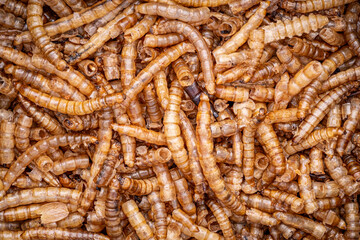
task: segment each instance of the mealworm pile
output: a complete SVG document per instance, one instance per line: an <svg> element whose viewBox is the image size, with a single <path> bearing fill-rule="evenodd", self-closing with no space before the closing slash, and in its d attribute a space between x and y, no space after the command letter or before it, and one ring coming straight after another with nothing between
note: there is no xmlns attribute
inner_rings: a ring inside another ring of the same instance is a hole
<svg viewBox="0 0 360 240"><path fill-rule="evenodd" d="M360 4L357 0L105 0L0 0L0 239L75 239L118 240L243 239L360 239L359 195L360 191Z"/></svg>

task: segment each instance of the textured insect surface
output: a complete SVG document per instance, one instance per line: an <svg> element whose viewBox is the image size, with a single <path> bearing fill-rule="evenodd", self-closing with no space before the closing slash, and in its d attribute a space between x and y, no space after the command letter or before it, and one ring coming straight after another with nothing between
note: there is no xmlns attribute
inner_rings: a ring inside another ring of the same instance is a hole
<svg viewBox="0 0 360 240"><path fill-rule="evenodd" d="M14 162L11 165L3 180L4 184L3 189L0 191L3 192L9 189L11 184L15 181L18 176L25 170L25 168L32 160L48 150L51 147L65 146L71 144L71 145L76 144L80 142L84 142L85 144L97 141L95 137L88 136L84 135L58 135L49 138L45 140L41 141L29 148Z"/></svg>
<svg viewBox="0 0 360 240"><path fill-rule="evenodd" d="M134 228L138 235L140 239L155 239L154 235L151 229L147 223L143 215L140 213L136 203L132 200L130 200L122 204L122 208L130 223Z"/></svg>
<svg viewBox="0 0 360 240"><path fill-rule="evenodd" d="M353 88L358 86L358 82L351 82L338 87L333 90L328 92L319 102L313 109L311 112L304 120L300 125L297 131L293 140L295 144L296 143L303 139L307 135L315 128L313 126L317 125L330 110L330 107L338 102L340 97L353 89Z"/></svg>
<svg viewBox="0 0 360 240"><path fill-rule="evenodd" d="M292 213L275 212L274 215L275 218L290 226L300 229L303 231L308 233L317 238L321 238L325 233L326 229L324 225L316 222L308 218L303 217L300 215L290 214Z"/></svg>
<svg viewBox="0 0 360 240"><path fill-rule="evenodd" d="M65 17L71 14L72 12L72 11L66 4L63 0L58 1L50 0L44 0L44 3L50 7L59 17Z"/></svg>
<svg viewBox="0 0 360 240"><path fill-rule="evenodd" d="M3 119L0 123L0 135L1 133L0 140L0 162L3 164L11 164L13 161L15 157L14 149L15 145L15 140L14 136L15 128L15 123L4 120Z"/></svg>
<svg viewBox="0 0 360 240"><path fill-rule="evenodd" d="M174 181L174 183L176 190L177 194L177 198L184 211L185 212L189 215L191 216L195 216L196 214L196 207L193 201L193 200L192 196L189 190L189 186L186 181L181 175L179 171L171 171L171 176Z"/></svg>
<svg viewBox="0 0 360 240"><path fill-rule="evenodd" d="M141 4L135 7L136 11L142 14L153 15L158 15L166 18L173 19L177 19L186 22L194 23L199 22L206 21L210 16L210 12L209 8L205 7L197 8L188 8L178 5L174 4L170 5L165 3L144 3L146 4Z"/></svg>
<svg viewBox="0 0 360 240"><path fill-rule="evenodd" d="M337 142L337 146L336 151L340 154L338 155L343 156L346 148L348 145L355 131L357 123L359 120L360 116L359 112L360 104L360 99L356 98L352 98L351 101L351 112L347 119L344 123L343 128L344 126L344 134L339 136Z"/></svg>
<svg viewBox="0 0 360 240"><path fill-rule="evenodd" d="M226 239L235 239L235 236L232 228L228 218L225 212L219 204L218 204L214 201L209 201L207 204L215 216L219 224L222 231L223 231L224 237Z"/></svg>
<svg viewBox="0 0 360 240"><path fill-rule="evenodd" d="M154 158L153 169L157 177L160 190L160 199L165 202L174 201L175 201L176 197L176 193L175 186L174 182L171 176L168 168L166 164L166 162L170 160L171 154L169 150L170 149L163 148L159 148L161 149L156 150L154 154Z"/></svg>
<svg viewBox="0 0 360 240"><path fill-rule="evenodd" d="M284 46L286 47L280 47L276 52L276 54L279 60L284 64L285 64L286 68L287 69L289 73L295 73L300 69L302 65L298 58L293 54L288 46Z"/></svg>
<svg viewBox="0 0 360 240"><path fill-rule="evenodd" d="M317 204L315 200L315 195L312 189L311 183L311 179L309 175L310 173L310 160L306 157L302 155L300 157L300 168L301 176L300 174L298 180L300 191L300 197L304 200L305 210L306 213L310 214L318 210L318 208Z"/></svg>
<svg viewBox="0 0 360 240"><path fill-rule="evenodd" d="M359 15L360 11L360 7L359 3L355 2L355 3L350 4L347 10L345 17L347 24L344 35L347 42L352 49L359 57L360 49L360 42L358 34L355 29L357 28L356 23L356 16Z"/></svg>
<svg viewBox="0 0 360 240"><path fill-rule="evenodd" d="M164 117L164 124L166 140L173 157L176 165L181 169L186 176L190 176L190 166L187 152L184 147L184 142L182 138L179 133L180 133L180 119L179 115L182 92L183 92L178 82L173 82L171 89L170 87L169 101Z"/></svg>
<svg viewBox="0 0 360 240"><path fill-rule="evenodd" d="M64 70L67 64L62 58L54 43L50 42L50 38L43 27L41 16L43 12L43 6L44 2L39 0L32 0L28 2L27 11L27 24L30 32L35 43L43 52L48 59L52 63L60 70Z"/></svg>
<svg viewBox="0 0 360 240"><path fill-rule="evenodd" d="M349 195L349 196L353 195L357 190L358 192L359 185L357 181L356 183L353 177L354 176L349 175L345 167L342 166L343 163L340 157L336 156L332 156L334 157L326 157L325 160L325 164L328 169L330 174L338 185L344 190L345 194Z"/></svg>
<svg viewBox="0 0 360 240"><path fill-rule="evenodd" d="M213 149L213 144L211 139L210 122L210 106L208 98L206 95L202 94L200 98L199 111L197 117L197 122L198 124L196 129L197 137L197 146L199 154L199 158L202 169L205 177L209 183L210 186L223 203L229 207L238 214L243 215L246 208L240 203L239 199L226 189L224 180L221 178L219 169L216 165L216 161L212 153Z"/></svg>
<svg viewBox="0 0 360 240"><path fill-rule="evenodd" d="M327 55L326 51L323 50L315 46L310 43L306 42L299 38L293 38L289 40L288 45L291 46L292 51L297 54L302 56L306 56L311 58L315 60L323 60L325 59Z"/></svg>
<svg viewBox="0 0 360 240"><path fill-rule="evenodd" d="M113 10L119 5L121 1L113 1L100 4L92 5L94 6L84 9L81 14L75 13L61 19L55 22L47 24L44 28L47 34L51 37L57 34L65 32L79 27L83 25L91 22L99 18L105 16L108 12ZM30 32L26 31L17 37L14 43L16 45L26 42L30 42L32 40Z"/></svg>
<svg viewBox="0 0 360 240"><path fill-rule="evenodd" d="M93 239L106 240L110 239L108 237L98 233L93 233L82 230L73 230L61 228L51 228L39 227L37 228L29 229L24 231L21 236L22 239L26 239L28 240L33 239L46 238L45 239L50 237L54 239L62 239L65 237L71 239Z"/></svg>
<svg viewBox="0 0 360 240"><path fill-rule="evenodd" d="M330 45L335 46L342 46L346 43L345 39L343 35L338 33L332 28L323 28L319 33L319 35L324 41Z"/></svg>
<svg viewBox="0 0 360 240"><path fill-rule="evenodd" d="M157 132L136 126L132 125L122 125L114 124L113 123L112 128L120 134L124 134L132 137L136 137L140 139L148 142L153 144L162 145L166 145L166 138L164 134L159 132Z"/></svg>
<svg viewBox="0 0 360 240"><path fill-rule="evenodd" d="M308 16L303 15L299 18L295 17L290 20L280 21L273 23L263 27L265 31L265 43L269 43L271 42L280 40L289 37L300 36L305 33L309 33L311 31L315 31L320 28L326 25L329 21L326 16L320 15L311 14Z"/></svg>
<svg viewBox="0 0 360 240"><path fill-rule="evenodd" d="M295 153L312 147L316 145L320 142L324 140L329 140L334 137L340 136L345 131L341 128L324 128L322 129L313 131L307 138L303 140L300 144L296 145L291 142L288 143L285 147L284 151L289 155L291 155Z"/></svg>
<svg viewBox="0 0 360 240"><path fill-rule="evenodd" d="M199 57L204 75L204 80L206 83L206 88L210 94L213 94L215 90L215 78L213 68L213 63L211 55L206 43L199 32L195 28L188 24L178 21L169 21L161 25L156 28L157 33L164 34L174 32L182 34L193 44L199 54Z"/></svg>
<svg viewBox="0 0 360 240"><path fill-rule="evenodd" d="M86 3L82 0L64 0L69 7L75 12L79 12L80 11L87 7Z"/></svg>
<svg viewBox="0 0 360 240"><path fill-rule="evenodd" d="M81 191L66 188L50 187L40 188L27 189L23 190L10 194L6 195L0 202L0 209L3 210L21 205L25 205L29 204L45 202L57 202L70 203L76 205L78 204L81 196Z"/></svg>
<svg viewBox="0 0 360 240"><path fill-rule="evenodd" d="M152 210L154 214L155 221L156 235L158 239L165 239L167 236L167 224L166 219L167 221L167 215L165 207L165 204L160 200L160 196L158 192L154 192L149 195L148 199L149 201L152 206Z"/></svg>
<svg viewBox="0 0 360 240"><path fill-rule="evenodd" d="M101 29L103 31L98 32L91 37L88 42L76 50L76 52L69 56L67 60L70 64L76 63L86 58L92 54L101 46L111 38L114 38L125 31L128 27L129 28L135 24L138 18L136 14L132 14L121 19L121 15L118 16Z"/></svg>
<svg viewBox="0 0 360 240"><path fill-rule="evenodd" d="M285 203L290 205L291 206L291 210L297 213L301 211L304 207L304 203L302 199L297 197L296 195L290 193L284 192L277 190L272 190L267 189L263 190L263 192L264 195L270 197L279 201L285 202Z"/></svg>
<svg viewBox="0 0 360 240"><path fill-rule="evenodd" d="M358 203L346 203L344 209L345 207L345 215L346 227L347 231L345 232L345 236L349 238L357 238L359 235L358 229L360 227L358 222L357 219L359 219L359 215L358 211L359 207Z"/></svg>
<svg viewBox="0 0 360 240"><path fill-rule="evenodd" d="M6 11L4 9L0 9L1 22L0 20L1 25L6 27L8 28L12 28L20 30L24 28L25 22L23 18L17 17L13 14Z"/></svg>
<svg viewBox="0 0 360 240"><path fill-rule="evenodd" d="M0 239L26 239L171 240L194 239L358 239L360 230L358 199L360 184L359 80L360 76L359 44L360 28L360 4L353 0L223 0L0 0L0 165Z"/></svg>
<svg viewBox="0 0 360 240"><path fill-rule="evenodd" d="M304 13L316 11L323 10L336 7L339 6L353 2L355 1L351 0L309 0L307 1L300 2L292 1L285 1L282 3L282 7L288 10L293 10L297 12Z"/></svg>
<svg viewBox="0 0 360 240"><path fill-rule="evenodd" d="M245 25L243 25L241 29L227 41L220 47L219 47L214 50L214 54L216 59L220 56L224 54L229 54L234 52L242 45L246 42L250 34L251 30L253 30L257 28L261 23L266 14L266 9L269 5L269 2L261 2L261 4L254 15L253 15Z"/></svg>
<svg viewBox="0 0 360 240"><path fill-rule="evenodd" d="M336 70L336 67L338 67L346 61L350 60L353 55L352 51L346 46L342 48L338 51L330 55L322 64L323 70L318 79L315 80L311 83L305 88L300 100L299 105L298 118L303 119L306 115L314 101L318 93L321 92L318 90L324 86L328 86L328 81L324 81Z"/></svg>

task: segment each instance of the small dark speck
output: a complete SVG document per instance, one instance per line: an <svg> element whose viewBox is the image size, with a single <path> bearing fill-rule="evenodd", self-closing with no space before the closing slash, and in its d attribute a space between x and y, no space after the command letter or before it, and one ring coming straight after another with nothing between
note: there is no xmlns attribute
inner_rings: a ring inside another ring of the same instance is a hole
<svg viewBox="0 0 360 240"><path fill-rule="evenodd" d="M336 74L340 72L340 69L338 68L337 67L333 74Z"/></svg>

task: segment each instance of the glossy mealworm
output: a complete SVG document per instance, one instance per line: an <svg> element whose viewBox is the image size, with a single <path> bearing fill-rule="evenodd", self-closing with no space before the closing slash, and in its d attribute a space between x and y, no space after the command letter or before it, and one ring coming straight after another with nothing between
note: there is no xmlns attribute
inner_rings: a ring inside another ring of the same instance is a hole
<svg viewBox="0 0 360 240"><path fill-rule="evenodd" d="M83 115L93 113L94 111L103 109L103 108L112 106L118 103L121 103L124 99L124 95L121 93L116 93L107 95L103 97L82 101L71 101L57 97L53 97L47 94L41 92L28 86L25 86L19 83L15 84L20 93L25 97L37 104L48 109L62 113L72 115Z"/></svg>
<svg viewBox="0 0 360 240"><path fill-rule="evenodd" d="M102 112L99 121L99 129L97 135L99 139L98 143L95 148L95 151L92 157L92 162L90 170L90 177L87 181L87 188L86 188L80 205L81 205L78 211L83 217L90 207L96 196L96 182L97 176L102 168L108 154L110 150L110 144L112 136L111 124L113 123L113 113L110 108L105 108Z"/></svg>
<svg viewBox="0 0 360 240"><path fill-rule="evenodd" d="M135 60L137 56L136 46L137 42L136 41L131 43L125 42L121 54L120 71L121 83L126 90L130 85L136 73L136 69ZM135 98L131 103L127 112L130 119L133 124L141 127L145 127L145 122L144 118L141 113L139 101ZM117 124L124 124L124 122L120 122L117 120ZM131 151L129 148L129 154ZM129 159L126 157L125 155L125 159Z"/></svg>
<svg viewBox="0 0 360 240"><path fill-rule="evenodd" d="M0 3L1 4L3 4L3 8L8 12L13 13L14 15L22 17L24 19L26 19L27 15L27 11L26 4L22 3L24 2L13 0L2 0Z"/></svg>
<svg viewBox="0 0 360 240"><path fill-rule="evenodd" d="M215 194L225 205L233 210L236 214L240 215L244 215L245 211L245 208L238 198L234 195L225 187L225 183L223 179L220 175L220 171L216 164L216 161L212 153L213 149L213 143L211 139L210 122L210 106L208 98L205 94L202 94L200 98L199 111L197 115L197 122L198 124L196 128L197 146L199 154L199 160L205 177L209 183Z"/></svg>
<svg viewBox="0 0 360 240"><path fill-rule="evenodd" d="M154 89L154 85L151 83L145 87L143 92L144 96L145 104L147 108L148 109L146 109L149 116L151 122L155 124L157 123L158 124L160 123L163 116L163 115L160 108L161 108L157 100Z"/></svg>
<svg viewBox="0 0 360 240"><path fill-rule="evenodd" d="M110 21L116 17L116 15L120 14L124 16L124 17L135 12L134 8L134 4L138 1L131 0L127 0L122 2L116 7L112 10L108 12L102 17L96 20L86 24L83 29L91 36L96 33L97 29L103 26Z"/></svg>
<svg viewBox="0 0 360 240"><path fill-rule="evenodd" d="M208 201L207 204L215 216L219 224L224 235L224 238L227 239L235 239L235 236L229 220L225 212L219 204L218 204L214 201Z"/></svg>
<svg viewBox="0 0 360 240"><path fill-rule="evenodd" d="M330 45L335 46L341 46L345 45L346 41L343 35L338 33L332 28L323 28L319 33L319 35L324 41Z"/></svg>
<svg viewBox="0 0 360 240"><path fill-rule="evenodd" d="M106 236L102 234L89 232L87 231L75 229L57 228L53 228L37 227L39 228L34 228L26 230L22 233L21 238L25 240L37 239L46 238L48 239L51 238L55 240L58 240L66 238L71 239L78 239L83 240L87 239L102 240L109 240L109 237Z"/></svg>
<svg viewBox="0 0 360 240"><path fill-rule="evenodd" d="M160 189L159 196L161 200L161 201L166 202L176 201L176 194L174 182L172 178L171 177L168 167L167 168L166 162L170 160L171 154L171 152L166 148L160 148L154 152L154 155L153 170L157 176L159 188Z"/></svg>
<svg viewBox="0 0 360 240"><path fill-rule="evenodd" d="M23 221L21 220L32 219L37 218L41 216L41 212L40 214L38 210L45 204L31 204L29 205L21 206L4 210L4 211L0 212L0 217L1 221L10 222ZM67 206L72 212L76 210L77 206L69 204ZM55 202L56 205L60 202Z"/></svg>
<svg viewBox="0 0 360 240"><path fill-rule="evenodd" d="M120 186L120 185L119 181L117 177L114 177L111 181L109 185L108 195L107 196L105 204L105 219L106 231L110 238L120 238L122 235L122 227L120 224L122 219L121 218L121 212L119 208L121 203L122 198L121 197L119 192Z"/></svg>
<svg viewBox="0 0 360 240"><path fill-rule="evenodd" d="M42 89L40 90L44 92L57 97L57 93L52 90L50 86L51 86L50 80L39 73L35 73L22 67L15 65L10 64L6 65L4 69L5 73L13 75L13 77L37 89Z"/></svg>
<svg viewBox="0 0 360 240"><path fill-rule="evenodd" d="M14 91L14 87L10 79L8 79L5 75L1 73L0 76L0 93L5 95L9 97L10 99L14 99L16 97L16 93Z"/></svg>
<svg viewBox="0 0 360 240"><path fill-rule="evenodd" d="M158 191L159 187L157 179L153 177L152 178L144 179L138 179L124 178L120 177L119 179L120 181L121 189L126 191L133 195L137 195L139 196L143 195L147 195L154 191Z"/></svg>
<svg viewBox="0 0 360 240"><path fill-rule="evenodd" d="M340 85L350 81L355 81L353 80L359 79L360 75L360 67L355 67L357 68L350 68L345 71L342 71L338 73L333 75L328 79L325 81L323 83L321 87L321 92L325 92L336 87L340 86Z"/></svg>
<svg viewBox="0 0 360 240"><path fill-rule="evenodd" d="M0 18L1 16L0 24L8 28L12 28L20 30L24 28L25 22L22 18L16 17L14 14L6 12L4 9L0 9Z"/></svg>
<svg viewBox="0 0 360 240"><path fill-rule="evenodd" d="M261 142L262 142L265 149L265 152L269 155L271 162L271 164L275 167L277 175L281 175L285 170L285 158L278 139L276 134L270 124L261 123L257 129L257 139Z"/></svg>
<svg viewBox="0 0 360 240"><path fill-rule="evenodd" d="M351 175L356 179L354 180L359 181L360 175L359 177L360 170L360 166L356 160L356 158L351 155L347 155L346 157L345 155L344 163L346 164L346 168L348 169L350 175Z"/></svg>
<svg viewBox="0 0 360 240"><path fill-rule="evenodd" d="M305 212L309 214L313 213L319 209L319 207L316 202L315 199L315 194L312 188L311 183L311 177L309 176L310 172L310 159L301 154L300 159L300 167L299 169L301 174L299 176L298 180L300 192L300 196L304 201L304 208Z"/></svg>
<svg viewBox="0 0 360 240"><path fill-rule="evenodd" d="M305 88L300 100L299 104L298 117L302 120L306 115L309 110L311 105L315 99L317 93L322 91L318 91L323 86L327 86L327 82L329 82L325 80L336 70L336 67L338 67L346 61L350 60L353 55L353 53L348 46L346 46L331 54L328 58L323 61L322 66L324 70L320 75L319 78L314 81Z"/></svg>
<svg viewBox="0 0 360 240"><path fill-rule="evenodd" d="M300 36L305 33L309 33L311 30L314 31L326 25L330 21L326 16L320 15L310 14L308 17L303 14L300 18L296 17L290 20L280 21L272 23L263 27L265 31L265 43L268 43L279 40L289 37ZM282 29L286 29L286 31L282 31Z"/></svg>
<svg viewBox="0 0 360 240"><path fill-rule="evenodd" d="M49 23L44 25L44 29L47 35L51 37L56 35L79 27L83 25L91 22L98 18L102 17L108 13L116 8L121 2L120 0L114 0L110 1L102 2L92 6L85 9L79 13L74 13L66 17L61 18L54 22ZM30 32L26 31L21 34L17 36L14 42L15 45L18 45L22 43L31 42L32 38Z"/></svg>
<svg viewBox="0 0 360 240"><path fill-rule="evenodd" d="M155 16L150 15L146 15L143 20L142 20L132 28L128 29L124 32L124 36L127 42L133 42L139 39L145 35L150 29L151 27L155 22L157 17Z"/></svg>
<svg viewBox="0 0 360 240"><path fill-rule="evenodd" d="M3 197L5 192L9 189L11 185L16 179L25 169L28 164L35 158L41 154L46 152L50 147L55 147L62 146L79 144L81 141L85 144L97 142L97 138L86 135L70 135L72 134L66 135L60 135L54 136L42 141L40 141L26 150L10 167L3 180L4 184L3 188L1 191Z"/></svg>
<svg viewBox="0 0 360 240"><path fill-rule="evenodd" d="M130 223L134 228L138 235L140 239L145 240L155 240L155 238L152 231L141 212L139 210L135 201L131 200L128 201L122 204L122 207L125 214L128 218Z"/></svg>
<svg viewBox="0 0 360 240"><path fill-rule="evenodd" d="M291 1L287 0L283 2L282 3L282 7L288 10L292 10L297 12L304 13L322 10L332 8L354 2L354 0L316 0L296 1Z"/></svg>
<svg viewBox="0 0 360 240"><path fill-rule="evenodd" d="M7 47L0 45L0 57L5 60L8 61L9 61L15 64L28 69L32 71L38 71L42 74L47 75L45 71L40 70L40 72L31 62L31 57L26 54L22 52L9 47Z"/></svg>
<svg viewBox="0 0 360 240"><path fill-rule="evenodd" d="M181 99L183 92L178 81L172 83L170 90L169 97L169 102L166 109L163 122L164 122L165 134L167 144L172 154L175 163L184 174L188 178L190 178L190 165L187 152L184 147L184 143L183 139L180 135L180 119L179 115Z"/></svg>
<svg viewBox="0 0 360 240"><path fill-rule="evenodd" d="M322 128L324 129L316 130L313 132L305 139L299 144L297 145L290 142L285 146L284 150L286 154L291 155L295 153L312 147L316 145L320 142L325 140L329 140L334 137L341 135L345 131L341 128Z"/></svg>
<svg viewBox="0 0 360 240"><path fill-rule="evenodd" d="M51 170L55 175L59 175L65 172L75 170L79 168L88 168L86 167L90 166L89 159L87 155L80 155L78 156L70 157L54 162L54 165Z"/></svg>
<svg viewBox="0 0 360 240"><path fill-rule="evenodd" d="M345 205L345 218L347 226L347 230L345 234L346 237L351 238L357 238L359 235L358 228L359 230L359 222L358 224L357 219L359 219L359 207L358 203L355 203L351 202L346 204Z"/></svg>
<svg viewBox="0 0 360 240"><path fill-rule="evenodd" d="M323 60L326 58L327 54L325 51L299 38L293 38L289 41L288 45L290 45L293 52L299 55L303 56L307 56L315 60Z"/></svg>
<svg viewBox="0 0 360 240"><path fill-rule="evenodd" d="M43 23L41 17L43 10L43 6L44 2L40 0L30 0L27 7L27 24L35 45L38 46L52 64L53 64L60 70L64 70L67 64L62 58L54 43L50 42L50 37L46 33L43 27Z"/></svg>
<svg viewBox="0 0 360 240"><path fill-rule="evenodd" d="M101 46L111 38L116 38L119 34L123 33L126 29L134 25L139 17L135 14L133 14L121 19L119 18L123 16L118 16L110 22L99 31L90 38L88 42L79 48L66 59L70 64L74 64L86 58L92 54Z"/></svg>
<svg viewBox="0 0 360 240"><path fill-rule="evenodd" d="M347 10L345 17L347 24L346 28L344 33L346 41L355 53L359 56L360 54L360 42L358 34L357 34L355 29L357 28L356 23L356 17L359 15L360 11L360 6L358 2L357 2L350 4Z"/></svg>
<svg viewBox="0 0 360 240"><path fill-rule="evenodd" d="M215 92L215 77L213 69L213 63L210 51L205 41L199 32L195 28L188 24L178 21L169 21L164 23L156 28L156 33L163 34L175 32L184 35L195 47L199 57L204 75L204 80L206 83L206 88L209 93L212 94Z"/></svg>
<svg viewBox="0 0 360 240"><path fill-rule="evenodd" d="M208 0L204 1L194 0L176 0L174 1L184 6L195 7L218 7L218 6L227 4L232 1L228 0L223 1L215 0Z"/></svg>
<svg viewBox="0 0 360 240"><path fill-rule="evenodd" d="M120 134L123 134L143 140L153 144L160 145L166 145L166 141L165 137L163 133L157 132L143 128L137 126L129 125L122 125L114 124L113 123L112 128Z"/></svg>
<svg viewBox="0 0 360 240"><path fill-rule="evenodd" d="M52 134L63 134L66 132L65 131L57 120L45 112L41 111L37 106L20 95L18 97L19 101L27 113L33 118L36 123L47 131Z"/></svg>
<svg viewBox="0 0 360 240"><path fill-rule="evenodd" d="M17 192L11 194L7 194L0 202L0 211L10 208L29 204L47 202L57 202L70 203L76 205L79 203L81 195L81 191L66 188L50 187L46 187L44 188L37 188L21 190Z"/></svg>
<svg viewBox="0 0 360 240"><path fill-rule="evenodd" d="M173 19L177 19L182 21L191 23L204 22L210 18L210 12L209 8L205 7L197 8L188 8L178 5L171 5L163 3L147 3L141 4L135 7L136 11L142 14L153 15L158 15L166 18Z"/></svg>
<svg viewBox="0 0 360 240"><path fill-rule="evenodd" d="M222 55L225 54L229 54L234 52L247 41L251 31L259 27L266 14L266 10L270 3L270 2L266 1L268 2L261 2L260 6L257 10L255 14L251 16L248 22L242 26L240 30L235 34L221 46L216 48L213 52L214 56L215 56L216 60ZM265 36L265 43L267 43L266 40L266 33Z"/></svg>
<svg viewBox="0 0 360 240"><path fill-rule="evenodd" d="M344 220L339 217L334 211L330 210L327 210L323 211L318 211L313 214L316 219L324 222L325 223L339 228L342 229L346 228L346 224Z"/></svg>
<svg viewBox="0 0 360 240"><path fill-rule="evenodd" d="M195 50L193 45L185 42L179 44L167 49L162 53L154 60L145 67L133 80L132 84L123 92L126 96L123 102L120 104L121 112L124 113L131 103L135 98L151 80L154 74L158 72L161 67L166 67L181 56L187 52L194 52Z"/></svg>
<svg viewBox="0 0 360 240"><path fill-rule="evenodd" d="M299 126L294 136L293 143L299 143L305 137L313 130L315 125L317 125L330 110L330 107L338 102L340 97L358 86L359 83L355 82L349 82L333 90L328 92L319 102L311 112L304 120Z"/></svg>
<svg viewBox="0 0 360 240"><path fill-rule="evenodd" d="M3 164L11 164L13 161L15 157L14 149L15 145L15 140L14 136L15 128L15 123L9 121L3 120L0 123L0 163Z"/></svg>
<svg viewBox="0 0 360 240"><path fill-rule="evenodd" d="M145 47L166 47L174 45L184 41L185 39L185 37L183 35L175 33L168 33L170 34L156 35L150 34L146 34L144 39L143 43Z"/></svg>
<svg viewBox="0 0 360 240"><path fill-rule="evenodd" d="M246 211L247 218L252 222L257 223L261 223L262 225L273 226L277 225L280 222L269 214L254 208L246 210Z"/></svg>
<svg viewBox="0 0 360 240"><path fill-rule="evenodd" d="M299 228L304 231L312 235L317 238L320 238L325 234L326 230L325 226L320 223L318 223L308 218L302 217L301 215L291 214L292 213L274 212L274 217L283 222L283 223L296 228Z"/></svg>
<svg viewBox="0 0 360 240"><path fill-rule="evenodd" d="M336 183L344 190L345 194L349 195L350 196L357 192L359 188L359 183L354 180L353 176L349 175L346 168L342 166L343 162L341 158L337 156L329 156L324 159L325 164L329 171L330 176L332 176Z"/></svg>
<svg viewBox="0 0 360 240"><path fill-rule="evenodd" d="M196 207L190 192L189 187L185 178L181 176L180 172L178 171L171 171L170 173L175 185L177 198L184 211L185 212L190 216L195 216L196 214Z"/></svg>
<svg viewBox="0 0 360 240"><path fill-rule="evenodd" d="M167 236L167 225L166 220L167 216L166 212L165 205L162 201L161 203L160 197L158 192L154 192L149 195L148 199L150 203L151 205L152 203L152 210L154 214L155 222L155 226L156 230L155 234L158 238L159 239L165 239Z"/></svg>

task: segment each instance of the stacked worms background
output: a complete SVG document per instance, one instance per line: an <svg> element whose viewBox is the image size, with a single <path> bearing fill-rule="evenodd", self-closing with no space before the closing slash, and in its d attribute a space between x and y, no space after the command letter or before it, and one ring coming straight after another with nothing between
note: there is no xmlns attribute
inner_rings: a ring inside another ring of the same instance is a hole
<svg viewBox="0 0 360 240"><path fill-rule="evenodd" d="M0 0L0 239L170 239L360 239L359 195L360 191L360 2L353 0L277 0L271 1L245 0Z"/></svg>

